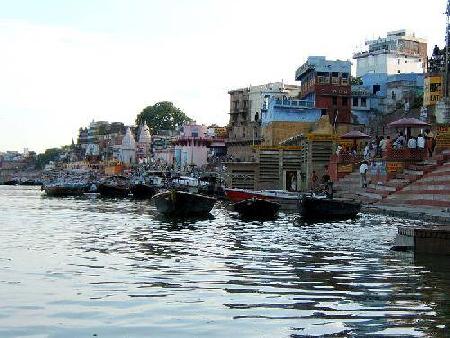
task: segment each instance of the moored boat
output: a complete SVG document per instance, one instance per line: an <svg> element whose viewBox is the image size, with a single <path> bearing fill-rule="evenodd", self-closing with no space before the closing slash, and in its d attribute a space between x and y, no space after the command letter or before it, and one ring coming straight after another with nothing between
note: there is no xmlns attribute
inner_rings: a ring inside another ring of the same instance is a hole
<svg viewBox="0 0 450 338"><path fill-rule="evenodd" d="M150 198L158 192L158 188L156 186L144 183L136 183L132 184L130 189L132 194L133 194L133 197L141 199Z"/></svg>
<svg viewBox="0 0 450 338"><path fill-rule="evenodd" d="M288 210L298 210L299 204L303 193L295 192L291 192L283 190L254 190L225 188L225 194L228 200L232 202L239 202L248 199L254 198L272 201L281 204L281 209Z"/></svg>
<svg viewBox="0 0 450 338"><path fill-rule="evenodd" d="M264 199L255 198L251 198L234 203L233 206L234 210L238 212L242 217L249 218L272 218L276 216L281 206L280 204L275 202Z"/></svg>
<svg viewBox="0 0 450 338"><path fill-rule="evenodd" d="M127 197L130 192L130 187L128 178L121 176L114 176L110 177L102 182L97 186L97 192L103 197Z"/></svg>
<svg viewBox="0 0 450 338"><path fill-rule="evenodd" d="M214 206L216 199L212 197L176 190L172 190L159 193L153 196L152 199L158 211L159 212L165 215L172 216L196 216L208 214Z"/></svg>
<svg viewBox="0 0 450 338"><path fill-rule="evenodd" d="M43 185L42 190L44 190L47 196L61 197L70 196L80 196L84 193L88 191L88 184L81 182L57 182Z"/></svg>
<svg viewBox="0 0 450 338"><path fill-rule="evenodd" d="M361 203L353 200L334 198L310 196L304 196L301 200L300 211L301 215L305 218L322 219L334 219L353 218L358 214L361 208Z"/></svg>

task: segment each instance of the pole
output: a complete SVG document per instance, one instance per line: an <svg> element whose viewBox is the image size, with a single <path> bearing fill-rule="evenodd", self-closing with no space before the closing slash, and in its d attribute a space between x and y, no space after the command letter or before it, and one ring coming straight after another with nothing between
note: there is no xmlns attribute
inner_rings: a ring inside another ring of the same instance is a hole
<svg viewBox="0 0 450 338"><path fill-rule="evenodd" d="M444 75L444 95L443 95L446 99L448 96L448 76L449 48L449 27L450 21L449 23L450 7L450 0L448 0L446 11L446 14L445 12L447 18L446 23L446 36L445 57L445 63L444 68L445 66Z"/></svg>

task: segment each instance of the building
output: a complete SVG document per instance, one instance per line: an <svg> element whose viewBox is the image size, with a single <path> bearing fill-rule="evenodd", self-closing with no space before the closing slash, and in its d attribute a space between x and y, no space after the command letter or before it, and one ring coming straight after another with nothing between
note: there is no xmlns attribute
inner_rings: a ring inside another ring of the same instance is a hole
<svg viewBox="0 0 450 338"><path fill-rule="evenodd" d="M152 141L150 131L148 125L144 123L144 124L140 126L140 128L137 146L136 152L136 156L139 162L148 162L149 159L151 154L151 143Z"/></svg>
<svg viewBox="0 0 450 338"><path fill-rule="evenodd" d="M285 97L281 98L277 97L271 97L267 102L267 107L263 108L261 121L263 140L262 145L267 146L277 146L283 141L295 135L302 133L308 133L312 128L314 123L318 121L322 114L322 110L314 107L314 101L298 100Z"/></svg>
<svg viewBox="0 0 450 338"><path fill-rule="evenodd" d="M287 85L282 82L275 82L262 85L252 86L235 90L229 91L230 99L230 117L227 144L227 154L236 160L245 161L253 160L255 156L254 150L254 146L261 144L262 139L261 118L263 111L266 107L270 98L275 97L281 98L284 97L293 98L298 96L300 91L300 87L295 85Z"/></svg>
<svg viewBox="0 0 450 338"><path fill-rule="evenodd" d="M350 81L351 65L351 61L332 60L328 60L323 56L310 56L304 64L298 68L295 75L295 79L301 82L301 90L300 99L314 102L314 107L321 109L328 114L331 124L342 123L351 123L351 111L350 107L351 91Z"/></svg>
<svg viewBox="0 0 450 338"><path fill-rule="evenodd" d="M172 130L159 130L156 134L152 135L152 147L153 159L157 165L164 166L172 166L174 162L174 147L172 143L176 138L176 132Z"/></svg>
<svg viewBox="0 0 450 338"><path fill-rule="evenodd" d="M136 143L133 135L131 131L130 127L127 127L125 136L123 137L121 145L119 147L119 160L123 163L127 165L131 165L136 163Z"/></svg>
<svg viewBox="0 0 450 338"><path fill-rule="evenodd" d="M427 43L425 39L415 37L414 33L408 31L402 30L388 32L386 37L373 40L369 40L365 42L365 49L354 54L353 58L357 61L356 76L359 77L369 73L382 73L390 75L394 74L411 73L423 73L427 71Z"/></svg>
<svg viewBox="0 0 450 338"><path fill-rule="evenodd" d="M180 135L173 141L174 147L174 155L176 167L183 171L189 171L190 168L197 167L202 167L208 163L208 147L213 139L207 134L207 127L202 125L192 124L185 124L180 130Z"/></svg>

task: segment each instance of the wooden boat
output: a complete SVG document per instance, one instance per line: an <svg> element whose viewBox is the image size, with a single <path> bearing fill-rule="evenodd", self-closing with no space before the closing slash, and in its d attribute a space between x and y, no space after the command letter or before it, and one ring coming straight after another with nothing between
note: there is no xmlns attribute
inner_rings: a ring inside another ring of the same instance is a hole
<svg viewBox="0 0 450 338"><path fill-rule="evenodd" d="M158 211L159 212L165 215L174 216L195 216L208 214L212 209L216 201L216 199L212 197L186 192L184 191L172 190L159 193L153 196L152 200L155 204Z"/></svg>
<svg viewBox="0 0 450 338"><path fill-rule="evenodd" d="M97 192L103 197L127 197L130 192L130 188L129 181L126 177L120 176L113 176L100 183L97 187Z"/></svg>
<svg viewBox="0 0 450 338"><path fill-rule="evenodd" d="M42 190L44 190L47 196L61 197L70 196L80 196L84 194L84 193L88 191L88 185L85 183L62 183L58 182L60 183L55 183L43 185Z"/></svg>
<svg viewBox="0 0 450 338"><path fill-rule="evenodd" d="M133 194L133 197L142 199L149 198L150 198L158 192L158 188L156 186L144 183L134 183L136 184L132 184L130 189L132 194Z"/></svg>
<svg viewBox="0 0 450 338"><path fill-rule="evenodd" d="M225 188L225 194L227 199L233 202L237 202L253 198L261 199L275 202L281 204L281 209L286 210L298 210L302 193L285 191L286 190L258 190L237 189Z"/></svg>
<svg viewBox="0 0 450 338"><path fill-rule="evenodd" d="M280 204L275 202L263 199L255 198L250 198L233 204L234 210L238 212L242 217L251 218L272 218L276 216L281 206Z"/></svg>
<svg viewBox="0 0 450 338"><path fill-rule="evenodd" d="M361 203L353 200L312 196L304 196L301 200L300 211L301 215L306 218L323 219L342 219L355 217L359 212L361 208Z"/></svg>

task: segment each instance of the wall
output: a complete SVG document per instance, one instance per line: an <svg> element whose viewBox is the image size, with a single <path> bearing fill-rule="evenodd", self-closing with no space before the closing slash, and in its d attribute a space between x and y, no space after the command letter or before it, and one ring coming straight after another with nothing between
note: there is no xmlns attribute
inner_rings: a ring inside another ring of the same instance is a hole
<svg viewBox="0 0 450 338"><path fill-rule="evenodd" d="M276 121L268 124L263 128L263 145L268 146L277 146L283 141L293 136L303 133L305 134L311 131L314 124L314 122L280 122Z"/></svg>
<svg viewBox="0 0 450 338"><path fill-rule="evenodd" d="M207 159L208 149L205 145L201 145L195 144L197 145L175 145L175 154L176 162L177 166L184 170L188 168L192 164L199 167L203 166L207 164Z"/></svg>
<svg viewBox="0 0 450 338"><path fill-rule="evenodd" d="M357 58L357 65L356 76L361 77L366 74L373 73L385 73L389 75L401 73L423 73L423 61L419 57L407 56L409 57L401 56L397 56L393 54L378 54L374 55L369 55L363 58Z"/></svg>

